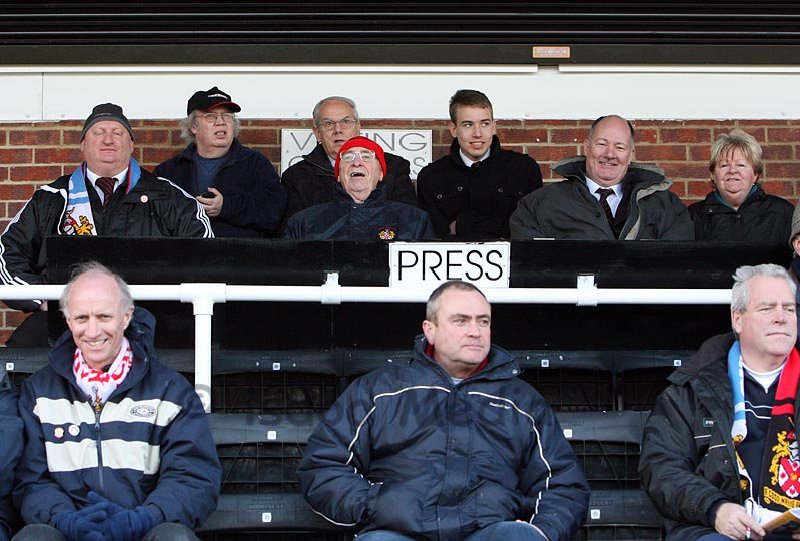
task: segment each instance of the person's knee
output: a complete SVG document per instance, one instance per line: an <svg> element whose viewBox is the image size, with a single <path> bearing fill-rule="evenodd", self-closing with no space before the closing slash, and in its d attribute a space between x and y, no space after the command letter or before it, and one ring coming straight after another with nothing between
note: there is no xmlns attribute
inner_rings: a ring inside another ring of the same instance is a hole
<svg viewBox="0 0 800 541"><path fill-rule="evenodd" d="M173 523L162 523L153 528L141 541L199 541L198 538L191 529L181 524Z"/></svg>
<svg viewBox="0 0 800 541"><path fill-rule="evenodd" d="M31 524L26 526L12 538L12 541L64 541L64 538L58 530L48 525L42 524Z"/></svg>
<svg viewBox="0 0 800 541"><path fill-rule="evenodd" d="M512 521L508 521L495 524L489 527L491 532L490 541L541 541L546 539L538 530L527 523Z"/></svg>

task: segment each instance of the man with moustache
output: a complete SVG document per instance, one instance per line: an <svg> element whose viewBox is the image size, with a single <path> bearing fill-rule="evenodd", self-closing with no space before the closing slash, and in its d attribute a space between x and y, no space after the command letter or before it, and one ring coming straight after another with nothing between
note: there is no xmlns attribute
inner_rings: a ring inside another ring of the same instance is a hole
<svg viewBox="0 0 800 541"><path fill-rule="evenodd" d="M320 204L334 201L338 182L338 172L333 168L343 144L352 138L361 135L361 124L355 102L349 98L338 96L329 96L316 103L312 113L313 126L312 130L318 142L315 148L300 161L287 168L280 179L288 194L288 201L284 218L284 224L298 211ZM416 206L416 198L414 188L410 178L410 164L404 158L385 152L386 171L381 181L386 199Z"/></svg>
<svg viewBox="0 0 800 541"><path fill-rule="evenodd" d="M10 222L0 238L0 278L5 285L47 284L45 238L52 235L83 235L161 237L192 237L213 238L213 233L206 213L197 201L175 185L143 169L132 156L134 148L134 132L121 107L110 103L96 105L84 124L80 138L80 147L84 160L74 172L38 189L31 198ZM47 304L40 300L5 301L9 307L30 312L46 311ZM39 345L46 340L46 329L42 325L30 328L30 343L18 343L26 346ZM46 318L35 317L27 319L23 326L34 322L46 323Z"/></svg>
<svg viewBox="0 0 800 541"><path fill-rule="evenodd" d="M510 237L508 221L520 198L542 186L542 176L538 163L530 156L501 148L491 103L486 95L476 90L459 90L451 98L449 106L449 130L454 139L451 145L449 154L423 168L418 177L417 188L420 207L429 212L438 236L445 240L483 240Z"/></svg>
<svg viewBox="0 0 800 541"><path fill-rule="evenodd" d="M694 227L688 212L678 197L670 191L671 183L661 169L650 165L633 163L634 145L634 129L630 122L616 115L608 115L595 120L584 143L584 155L562 160L553 167L553 171L565 177L563 181L551 184L524 197L509 220L512 239L552 238L559 239L608 240L637 240L641 239L690 240L694 239Z"/></svg>
<svg viewBox="0 0 800 541"><path fill-rule="evenodd" d="M297 473L303 494L315 511L334 523L358 528L358 541L412 541L419 540L478 541L570 541L586 518L589 490L584 475L549 405L533 388L518 378L520 368L508 352L491 344L491 306L478 288L468 282L450 281L438 287L429 297L421 336L416 339L413 357L362 376L348 387L312 434Z"/></svg>
<svg viewBox="0 0 800 541"><path fill-rule="evenodd" d="M800 356L795 348L796 328L795 285L784 268L773 264L738 267L734 276L730 314L733 332L711 338L704 343L689 363L675 371L669 378L671 386L661 393L645 426L639 468L645 488L656 507L666 519L667 541L720 541L760 539L765 535L764 523L788 509L800 507L800 482L797 474L800 464L795 426L798 416L798 384L800 380ZM790 539L789 535L767 535L770 541Z"/></svg>
<svg viewBox="0 0 800 541"><path fill-rule="evenodd" d="M420 240L433 238L434 231L427 213L413 206L386 199L385 186L381 181L387 170L387 163L382 147L366 137L357 136L341 145L335 164L339 179L334 201L313 206L297 213L290 218L284 230L284 238L298 240Z"/></svg>
<svg viewBox="0 0 800 541"><path fill-rule="evenodd" d="M276 236L286 204L286 193L271 162L259 151L245 147L239 142L240 121L236 115L242 108L231 100L231 96L216 87L195 92L188 101L186 118L181 121L181 136L188 145L183 151L156 167L155 174L169 179L197 198L209 217L216 237L256 238Z"/></svg>
<svg viewBox="0 0 800 541"><path fill-rule="evenodd" d="M159 361L153 348L155 320L148 311L134 307L127 283L98 262L88 262L78 267L61 295L60 306L69 327L49 354L49 364L23 382L18 408L25 427L25 446L16 474L14 500L27 526L12 539L21 541L198 541L192 530L201 525L216 506L221 480L221 468L202 403L187 379Z"/></svg>

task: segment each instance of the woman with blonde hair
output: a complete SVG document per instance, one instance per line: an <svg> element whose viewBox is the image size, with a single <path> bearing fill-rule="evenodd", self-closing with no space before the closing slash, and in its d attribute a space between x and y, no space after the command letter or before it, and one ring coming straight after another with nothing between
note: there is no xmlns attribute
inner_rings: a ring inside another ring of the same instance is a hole
<svg viewBox="0 0 800 541"><path fill-rule="evenodd" d="M763 173L762 149L754 137L739 129L734 129L729 133L720 135L712 145L709 163L710 178L713 189L704 200L690 206L689 211L695 226L695 240L785 242L790 234L793 205L781 197L767 194L759 183Z"/></svg>

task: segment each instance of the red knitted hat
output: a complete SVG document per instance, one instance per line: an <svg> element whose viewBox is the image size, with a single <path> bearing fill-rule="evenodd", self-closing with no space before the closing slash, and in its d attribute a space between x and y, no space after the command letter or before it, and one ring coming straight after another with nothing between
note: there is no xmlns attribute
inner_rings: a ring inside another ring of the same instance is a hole
<svg viewBox="0 0 800 541"><path fill-rule="evenodd" d="M340 149L337 155L334 166L335 175L338 179L341 155L351 148L358 147L366 148L375 152L376 157L380 163L383 174L385 177L387 169L384 152L381 146L375 142L363 136L356 136L345 142Z"/></svg>

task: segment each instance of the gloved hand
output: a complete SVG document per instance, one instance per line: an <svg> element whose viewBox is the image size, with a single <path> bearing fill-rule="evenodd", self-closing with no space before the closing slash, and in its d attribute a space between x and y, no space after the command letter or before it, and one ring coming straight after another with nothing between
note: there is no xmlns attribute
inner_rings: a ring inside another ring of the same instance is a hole
<svg viewBox="0 0 800 541"><path fill-rule="evenodd" d="M107 510L108 517L103 524L103 529L109 541L138 541L158 524L158 517L144 506L140 506L130 510L116 504L93 492L89 492L88 496L91 504L104 505Z"/></svg>
<svg viewBox="0 0 800 541"><path fill-rule="evenodd" d="M109 541L109 539L102 531L100 524L107 519L108 515L107 511L101 507L90 506L78 511L69 511L60 513L55 517L52 525L69 541Z"/></svg>

